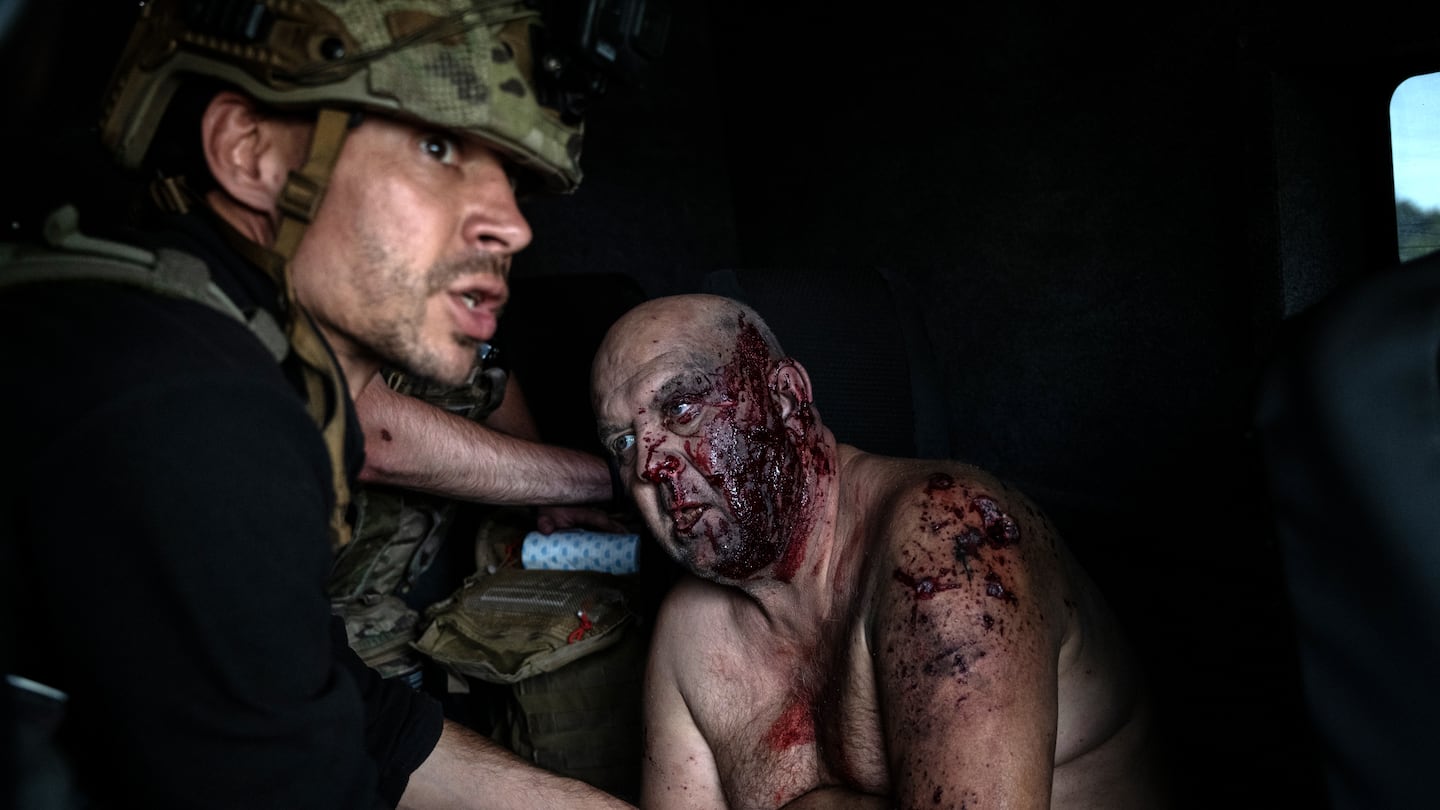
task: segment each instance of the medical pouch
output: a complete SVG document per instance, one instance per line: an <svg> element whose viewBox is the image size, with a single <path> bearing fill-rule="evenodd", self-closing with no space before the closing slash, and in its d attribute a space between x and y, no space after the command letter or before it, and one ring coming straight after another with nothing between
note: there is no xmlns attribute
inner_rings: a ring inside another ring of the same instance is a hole
<svg viewBox="0 0 1440 810"><path fill-rule="evenodd" d="M466 676L497 684L514 684L542 673L553 672L578 659L617 643L636 619L627 582L620 576L590 571L534 570L507 567L492 574L471 575L456 594L425 611L428 623L414 647L456 676Z"/></svg>

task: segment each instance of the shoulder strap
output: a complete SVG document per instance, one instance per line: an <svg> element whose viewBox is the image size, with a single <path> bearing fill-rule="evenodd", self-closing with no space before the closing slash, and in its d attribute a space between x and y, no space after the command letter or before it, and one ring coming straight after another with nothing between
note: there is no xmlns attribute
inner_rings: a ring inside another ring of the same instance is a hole
<svg viewBox="0 0 1440 810"><path fill-rule="evenodd" d="M10 246L0 248L0 288L37 283L69 281L95 281L128 284L151 292L201 303L242 323L255 335L278 362L289 352L289 343L279 325L267 311L259 308L249 317L214 283L204 263L189 254L164 248L154 252L127 244L85 236L77 230L78 216L72 206L65 206L53 213L45 223L45 237L52 247L19 248Z"/></svg>

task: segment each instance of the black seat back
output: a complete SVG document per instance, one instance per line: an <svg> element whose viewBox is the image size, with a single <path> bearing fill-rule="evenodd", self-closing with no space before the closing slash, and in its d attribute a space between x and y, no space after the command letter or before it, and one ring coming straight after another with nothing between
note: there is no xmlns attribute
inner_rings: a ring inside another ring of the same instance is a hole
<svg viewBox="0 0 1440 810"><path fill-rule="evenodd" d="M700 291L735 298L753 307L773 330L786 351L803 364L811 376L818 412L839 440L869 452L900 457L945 458L949 453L947 416L933 351L917 304L902 279L876 269L745 268L716 270L703 277Z"/></svg>

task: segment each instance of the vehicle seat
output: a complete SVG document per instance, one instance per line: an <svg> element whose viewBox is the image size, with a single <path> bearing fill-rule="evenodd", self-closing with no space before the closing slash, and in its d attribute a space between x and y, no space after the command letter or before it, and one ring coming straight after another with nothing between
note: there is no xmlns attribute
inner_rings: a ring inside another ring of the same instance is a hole
<svg viewBox="0 0 1440 810"><path fill-rule="evenodd" d="M838 440L869 452L899 457L942 458L950 456L947 413L935 356L915 294L899 274L873 269L746 268L714 270L703 277L698 291L735 298L753 307L772 329L786 351L801 362L810 374L819 413Z"/></svg>
<svg viewBox="0 0 1440 810"><path fill-rule="evenodd" d="M589 392L590 370L594 355L610 326L623 314L648 298L638 281L623 273L521 275L510 279L511 297L494 340L501 353L501 364L515 372L542 438L548 443L603 455L596 434Z"/></svg>
<svg viewBox="0 0 1440 810"><path fill-rule="evenodd" d="M1384 271L1339 291L1293 321L1262 386L1256 420L1297 635L1303 690L1321 751L1332 810L1434 806L1433 769L1440 726L1440 445L1440 255Z"/></svg>

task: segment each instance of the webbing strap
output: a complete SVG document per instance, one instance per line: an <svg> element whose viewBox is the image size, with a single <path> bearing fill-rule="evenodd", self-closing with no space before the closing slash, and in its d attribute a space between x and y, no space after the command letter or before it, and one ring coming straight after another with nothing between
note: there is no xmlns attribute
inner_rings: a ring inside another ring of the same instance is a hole
<svg viewBox="0 0 1440 810"><path fill-rule="evenodd" d="M278 201L280 219L273 250L285 259L278 280L290 305L287 330L289 341L301 363L309 412L321 429L331 460L335 505L330 521L331 546L338 549L350 542L351 528L347 518L350 496L344 461L345 411L344 377L309 316L296 302L291 269L295 252L306 229L316 215L347 132L349 113L333 108L323 108L318 113L308 157L300 169L291 171Z"/></svg>
<svg viewBox="0 0 1440 810"><path fill-rule="evenodd" d="M336 108L323 108L318 111L308 157L300 169L290 171L277 203L281 219L272 248L289 262L293 257L306 228L313 222L349 128L350 113ZM294 291L287 286L287 292Z"/></svg>
<svg viewBox="0 0 1440 810"><path fill-rule="evenodd" d="M100 255L34 251L10 260L0 274L0 287L59 281L98 281L131 285L156 293L199 302L237 320L252 332L277 362L283 360L289 349L286 337L271 315L261 308L249 317L212 281L206 268L200 260L179 251L161 249L142 264L126 258ZM149 253L132 247L138 253Z"/></svg>

